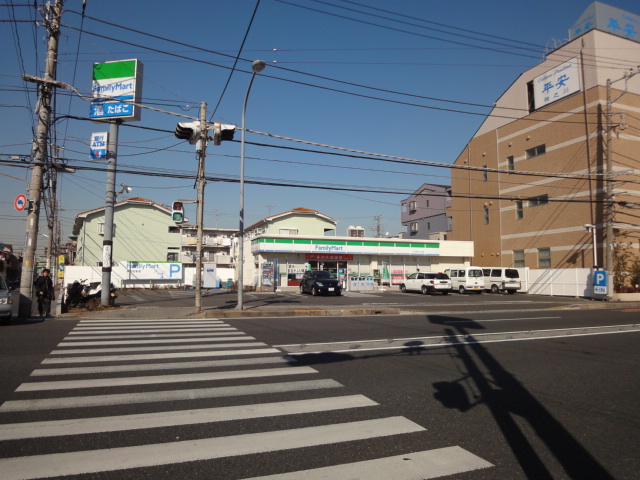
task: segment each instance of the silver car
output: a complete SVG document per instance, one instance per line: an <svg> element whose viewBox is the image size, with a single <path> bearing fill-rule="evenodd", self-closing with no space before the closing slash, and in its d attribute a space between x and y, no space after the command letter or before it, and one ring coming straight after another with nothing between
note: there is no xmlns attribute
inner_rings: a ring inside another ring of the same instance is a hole
<svg viewBox="0 0 640 480"><path fill-rule="evenodd" d="M3 323L9 323L12 315L13 300L12 297L11 292L4 278L0 275L0 317Z"/></svg>

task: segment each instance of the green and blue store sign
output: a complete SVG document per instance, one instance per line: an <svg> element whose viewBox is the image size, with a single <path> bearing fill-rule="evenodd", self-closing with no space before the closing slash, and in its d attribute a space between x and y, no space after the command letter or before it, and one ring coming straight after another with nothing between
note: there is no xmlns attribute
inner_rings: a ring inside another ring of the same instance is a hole
<svg viewBox="0 0 640 480"><path fill-rule="evenodd" d="M424 242L393 240L350 240L324 239L265 237L260 237L252 240L251 251L255 254L271 252L286 253L314 253L364 255L405 255L440 256L440 244L436 242Z"/></svg>

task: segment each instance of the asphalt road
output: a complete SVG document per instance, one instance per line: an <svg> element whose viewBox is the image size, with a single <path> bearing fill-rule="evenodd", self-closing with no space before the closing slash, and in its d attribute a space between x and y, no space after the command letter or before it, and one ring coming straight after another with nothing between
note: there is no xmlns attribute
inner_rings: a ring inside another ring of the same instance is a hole
<svg viewBox="0 0 640 480"><path fill-rule="evenodd" d="M192 295L146 292L142 301L124 296L130 307L39 322L15 322L0 329L0 470L2 478L74 477L79 478L200 478L213 479L268 478L394 479L450 478L463 479L636 479L640 464L636 447L640 443L638 313L636 308L590 309L592 302L577 299L532 298L525 295L450 295L446 297L392 294L317 298L296 294L251 294L247 301L256 308L278 308L275 298L309 308L349 300L343 305L404 302L428 303L428 312L414 315L390 315L198 319L186 316L165 320L167 311L189 310ZM205 309L225 309L231 305L233 294L205 295Z"/></svg>

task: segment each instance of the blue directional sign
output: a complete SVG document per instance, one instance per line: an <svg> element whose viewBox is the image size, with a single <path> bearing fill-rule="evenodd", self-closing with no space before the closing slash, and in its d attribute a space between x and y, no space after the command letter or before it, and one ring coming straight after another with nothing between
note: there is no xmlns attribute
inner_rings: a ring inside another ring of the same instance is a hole
<svg viewBox="0 0 640 480"><path fill-rule="evenodd" d="M603 270L598 270L594 272L593 280L594 292L596 294L600 294L607 295L607 272Z"/></svg>

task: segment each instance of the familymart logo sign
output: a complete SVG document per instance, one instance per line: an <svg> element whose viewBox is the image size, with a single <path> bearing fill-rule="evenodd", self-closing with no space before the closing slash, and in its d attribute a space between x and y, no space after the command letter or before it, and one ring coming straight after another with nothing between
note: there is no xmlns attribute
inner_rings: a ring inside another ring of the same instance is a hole
<svg viewBox="0 0 640 480"><path fill-rule="evenodd" d="M133 59L93 64L92 90L95 100L91 101L90 112L90 117L97 120L104 119L120 119L124 121L140 120L141 108L128 102L139 102L141 97L142 71L142 64L137 60Z"/></svg>

